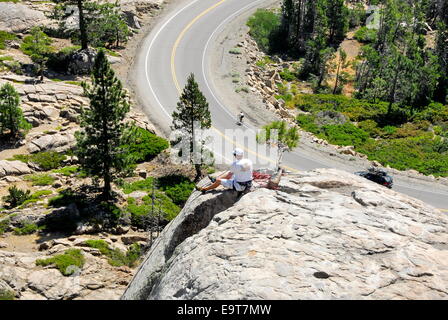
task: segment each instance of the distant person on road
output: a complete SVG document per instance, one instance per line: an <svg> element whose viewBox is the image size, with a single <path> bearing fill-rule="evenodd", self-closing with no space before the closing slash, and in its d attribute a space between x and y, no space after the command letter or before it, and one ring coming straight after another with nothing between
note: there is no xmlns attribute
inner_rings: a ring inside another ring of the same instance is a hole
<svg viewBox="0 0 448 320"><path fill-rule="evenodd" d="M243 157L244 151L238 148L233 151L233 155L236 160L232 163L228 172L216 179L212 178L210 180L214 183L209 186L204 188L196 187L197 190L204 192L215 189L221 185L227 189L232 189L239 192L242 192L251 188L252 184L253 174L253 164L251 160Z"/></svg>
<svg viewBox="0 0 448 320"><path fill-rule="evenodd" d="M240 112L237 117L238 120L238 124L241 125L242 125L244 117L245 116L243 112Z"/></svg>

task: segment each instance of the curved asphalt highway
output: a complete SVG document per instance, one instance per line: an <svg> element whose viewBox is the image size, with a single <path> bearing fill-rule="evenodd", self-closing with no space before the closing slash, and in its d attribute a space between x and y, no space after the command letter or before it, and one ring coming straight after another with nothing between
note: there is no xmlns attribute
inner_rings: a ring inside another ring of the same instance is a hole
<svg viewBox="0 0 448 320"><path fill-rule="evenodd" d="M208 56L213 47L213 41L222 29L236 16L273 1L265 0L189 0L182 3L160 21L145 39L137 55L133 76L135 80L136 92L143 104L144 110L157 125L159 129L167 135L170 133L171 115L175 109L181 91L189 74L193 72L201 90L207 98L212 116L213 132L218 140L231 141L232 137L223 131L227 129L242 129L235 125L235 115L230 114L221 101L213 86L209 76L213 69L208 60ZM424 184L420 185L400 181L396 176L394 190L401 192L422 200L442 210L448 210L448 190L435 190ZM332 159L320 159L308 157L300 154L300 147L295 152L286 154L282 163L290 170L308 170L333 167L340 168L339 164L332 163ZM214 151L217 162L231 158L230 151L234 147L232 143L218 148L219 143L215 143ZM245 144L245 149L253 160L261 166L267 166L266 157L257 158L256 145ZM362 169L346 167L346 171L353 172ZM253 134L255 128L245 127L246 131ZM270 163L275 162L275 157L271 157Z"/></svg>

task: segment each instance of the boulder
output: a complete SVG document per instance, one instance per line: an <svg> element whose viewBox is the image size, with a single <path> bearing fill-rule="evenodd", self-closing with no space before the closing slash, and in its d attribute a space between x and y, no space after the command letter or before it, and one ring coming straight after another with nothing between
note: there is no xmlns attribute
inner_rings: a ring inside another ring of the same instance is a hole
<svg viewBox="0 0 448 320"><path fill-rule="evenodd" d="M27 6L21 4L17 4L10 2L0 2L0 30L16 33L23 33L28 31L33 27L41 25L48 25L51 21L40 11L31 9Z"/></svg>
<svg viewBox="0 0 448 320"><path fill-rule="evenodd" d="M3 177L11 175L20 175L32 173L32 171L28 166L27 164L20 161L16 161L0 160L0 178Z"/></svg>
<svg viewBox="0 0 448 320"><path fill-rule="evenodd" d="M145 242L149 239L145 236L139 235L126 235L121 237L121 241L126 245L131 245L129 244L137 243L141 241L145 241Z"/></svg>
<svg viewBox="0 0 448 320"><path fill-rule="evenodd" d="M51 134L47 134L33 139L27 144L27 148L30 153L33 153L52 150L52 151L63 152L73 147L76 141L75 137L73 132L62 132L64 133Z"/></svg>
<svg viewBox="0 0 448 320"><path fill-rule="evenodd" d="M85 261L84 267L70 276L63 276L60 271L51 266L44 267L36 266L36 260L49 258L51 256L42 252L36 253L31 253L11 252L0 250L0 284L0 289L15 292L16 298L20 300L61 300L84 299L102 299L105 297L112 299L118 299L128 281L131 276L132 272L128 273L110 265L101 255L97 249L89 248L84 248L92 250L83 250ZM99 253L98 257L95 256Z"/></svg>
<svg viewBox="0 0 448 320"><path fill-rule="evenodd" d="M238 198L233 191L202 194L194 192L179 215L167 226L148 252L142 264L127 288L121 299L294 299L448 299L448 240L446 236L448 217L429 205L346 172L333 169L319 169L314 171L283 176L279 190L257 189Z"/></svg>
<svg viewBox="0 0 448 320"><path fill-rule="evenodd" d="M75 75L89 74L91 71L97 54L96 50L92 49L93 48L89 48L84 50L74 52L69 58L68 67L68 72Z"/></svg>
<svg viewBox="0 0 448 320"><path fill-rule="evenodd" d="M352 156L356 156L357 152L355 151L353 146L343 146L345 147L341 147L338 149L341 154L351 155Z"/></svg>

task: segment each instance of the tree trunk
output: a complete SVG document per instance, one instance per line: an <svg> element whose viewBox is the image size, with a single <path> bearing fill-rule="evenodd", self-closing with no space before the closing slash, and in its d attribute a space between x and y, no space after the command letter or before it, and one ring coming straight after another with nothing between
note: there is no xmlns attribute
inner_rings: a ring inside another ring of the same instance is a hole
<svg viewBox="0 0 448 320"><path fill-rule="evenodd" d="M277 166L277 170L279 170L281 165L284 154L284 152L288 149L284 147L279 147L278 150Z"/></svg>
<svg viewBox="0 0 448 320"><path fill-rule="evenodd" d="M111 197L111 179L109 171L109 168L105 168L104 180L103 195L103 196L105 200L109 200Z"/></svg>
<svg viewBox="0 0 448 320"><path fill-rule="evenodd" d="M397 67L395 70L395 75L391 92L390 92L388 110L387 115L390 115L392 111L392 105L393 105L396 88L397 83L398 79L398 77L399 71L398 73L399 68Z"/></svg>
<svg viewBox="0 0 448 320"><path fill-rule="evenodd" d="M43 62L40 66L40 70L39 71L40 77L39 81L42 83L44 79L43 80L44 76L43 73L44 69Z"/></svg>
<svg viewBox="0 0 448 320"><path fill-rule="evenodd" d="M194 182L198 182L201 178L202 177L201 166L200 164L195 164L196 175L194 181Z"/></svg>
<svg viewBox="0 0 448 320"><path fill-rule="evenodd" d="M79 13L79 25L81 41L81 50L86 50L88 47L88 40L87 35L85 22L84 18L83 7L83 0L77 0L77 2Z"/></svg>
<svg viewBox="0 0 448 320"><path fill-rule="evenodd" d="M333 95L336 94L337 86L338 88L339 76L341 64L341 62L339 62L337 70L336 78L335 83L334 89L333 91Z"/></svg>

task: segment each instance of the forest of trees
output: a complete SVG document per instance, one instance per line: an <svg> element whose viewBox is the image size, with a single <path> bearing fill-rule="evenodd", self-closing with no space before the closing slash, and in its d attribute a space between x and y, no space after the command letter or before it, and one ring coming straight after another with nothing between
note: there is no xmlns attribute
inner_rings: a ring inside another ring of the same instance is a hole
<svg viewBox="0 0 448 320"><path fill-rule="evenodd" d="M407 107L412 112L420 111L433 101L446 104L448 91L448 2L441 0L424 0L418 1L406 0L353 1L335 0L284 0L281 9L279 26L269 32L269 53L281 53L296 58L303 58L303 63L298 73L302 79L315 81L317 88L321 87L328 73L330 61L335 57L335 53L350 27L363 27L362 31L366 33L359 62L356 68L355 97L373 102L386 101L389 105L389 114L396 107ZM368 13L361 4L378 6L380 20L377 28L365 26Z"/></svg>
<svg viewBox="0 0 448 320"><path fill-rule="evenodd" d="M280 73L282 80L278 85L277 99L282 99L288 108L296 108L306 113L297 116L296 120L300 127L333 144L348 146L376 161L400 170L414 169L425 174L448 176L448 0L371 0L283 0L281 8L268 10L260 8L248 21L249 33L256 41L260 49L272 56L294 62ZM303 94L311 89L314 94ZM337 122L338 117L345 120Z"/></svg>

